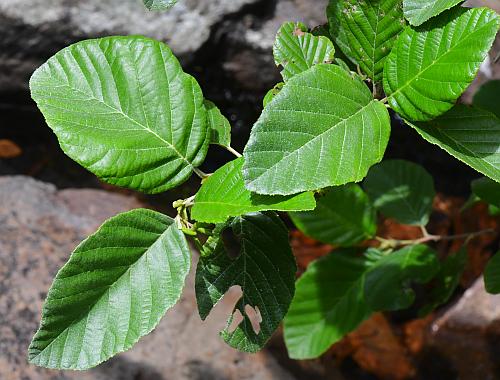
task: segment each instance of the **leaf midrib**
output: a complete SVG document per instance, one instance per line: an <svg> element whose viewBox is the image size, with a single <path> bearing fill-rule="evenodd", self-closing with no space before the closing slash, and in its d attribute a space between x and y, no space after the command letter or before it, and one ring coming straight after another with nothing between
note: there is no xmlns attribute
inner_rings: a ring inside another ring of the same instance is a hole
<svg viewBox="0 0 500 380"><path fill-rule="evenodd" d="M488 27L491 22L491 19L481 27L476 29L471 33L466 36L466 38L462 39L455 45L447 51L442 55L440 56L430 64L423 70L419 72L413 77L408 80L404 85L400 87L394 92L388 98L394 98L396 94L397 94L416 80L437 63L444 57L453 52L455 52L456 47L457 48L469 40L473 36L477 33L481 31L485 28ZM430 36L427 34L426 39Z"/></svg>
<svg viewBox="0 0 500 380"><path fill-rule="evenodd" d="M124 118L137 125L142 129L151 134L163 143L169 148L173 150L188 166L193 167L192 163L185 156L181 154L173 144L161 137L161 136L151 129L132 118L121 110L114 107L108 104L102 100L94 96L94 94L89 94L75 87L71 86L69 82L60 81L61 84L71 90L88 97L89 98L85 100L94 100L99 103L111 110L115 113L122 115ZM143 104L142 92L140 95L141 101Z"/></svg>
<svg viewBox="0 0 500 380"><path fill-rule="evenodd" d="M98 302L104 297L115 284L125 276L129 274L130 270L146 255L147 255L152 246L159 240L166 235L172 226L173 225L169 225L162 234L158 235L158 238L154 240L148 248L140 255L136 261L129 265L127 270L121 275L112 283L102 287L105 288L100 296L96 298L95 302L88 306L87 310L83 310L81 314L77 317L66 327L56 336L52 340L52 341L35 355L29 358L31 363L32 362L54 344L59 337L67 331L74 325L90 314L90 313ZM36 335L34 339L35 341Z"/></svg>
<svg viewBox="0 0 500 380"><path fill-rule="evenodd" d="M349 120L353 118L366 109L377 102L377 99L372 99L369 103L362 107L357 111L346 118L342 119L337 123L332 126L323 132L314 137L305 144L290 152L273 165L269 167L262 173L250 182L248 183L254 183L263 176L267 174L272 169L280 164L284 161L289 157L297 152L302 150L309 145L315 143L319 139L323 137L324 135L329 133L333 130L337 128L342 128Z"/></svg>

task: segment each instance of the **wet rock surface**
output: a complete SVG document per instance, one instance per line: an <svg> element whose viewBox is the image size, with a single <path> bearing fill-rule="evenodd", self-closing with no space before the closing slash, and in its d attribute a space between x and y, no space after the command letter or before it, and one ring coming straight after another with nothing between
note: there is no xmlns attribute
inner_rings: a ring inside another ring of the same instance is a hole
<svg viewBox="0 0 500 380"><path fill-rule="evenodd" d="M208 1L186 0L182 1L169 12L150 12L145 9L141 0L111 0L103 1L93 0L87 1L69 0L0 0L0 7L0 74L0 89L16 89L27 86L29 75L43 60L70 43L83 39L107 35L124 35L141 34L167 42L177 54L186 60L202 46L210 36L211 28L226 16L239 11L247 5L256 3L260 0L212 0Z"/></svg>
<svg viewBox="0 0 500 380"><path fill-rule="evenodd" d="M142 34L166 42L184 63L195 62L199 51L214 34L232 32L231 41L240 48L243 44L253 51L265 50L267 54L275 34L282 21L301 20L315 24L324 19L326 0L183 0L167 12L150 12L145 9L141 0L111 0L105 1L91 0L87 1L69 0L0 0L0 91L15 91L27 88L29 77L35 68L57 51L74 42L84 39L112 35L125 35ZM236 70L235 63L227 62L229 70ZM251 60L247 66L253 66ZM257 21L252 17L259 16Z"/></svg>
<svg viewBox="0 0 500 380"><path fill-rule="evenodd" d="M68 379L97 380L224 380L238 379L259 380L283 379L293 380L292 376L280 367L271 356L262 353L251 355L240 353L226 346L218 337L218 331L224 327L226 318L237 298L237 293L229 294L206 322L201 322L196 310L193 275L189 279L183 297L174 309L170 310L154 332L140 341L132 350L120 355L95 369L86 372L54 371L38 368L27 363L26 354L30 340L38 325L42 303L53 277L76 245L106 219L117 213L141 206L140 202L131 197L96 190L72 189L57 191L53 186L22 176L0 177L0 380L64 380Z"/></svg>

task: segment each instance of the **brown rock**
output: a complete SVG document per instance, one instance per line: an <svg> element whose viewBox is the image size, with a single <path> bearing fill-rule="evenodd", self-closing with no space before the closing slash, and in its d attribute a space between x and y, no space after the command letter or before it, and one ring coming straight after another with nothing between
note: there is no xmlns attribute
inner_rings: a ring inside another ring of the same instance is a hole
<svg viewBox="0 0 500 380"><path fill-rule="evenodd" d="M429 338L428 348L436 353L435 360L439 360L438 356L448 361L451 366L451 370L456 373L459 380L491 380L500 378L500 365L498 359L500 351L500 296L486 293L482 276L474 284L471 288L467 290L459 301L433 323Z"/></svg>
<svg viewBox="0 0 500 380"><path fill-rule="evenodd" d="M119 355L107 363L87 372L53 371L29 365L26 360L26 353L30 340L38 325L42 303L54 275L80 240L93 231L106 219L117 213L142 206L132 197L95 190L68 190L58 191L51 185L41 183L27 177L0 177L0 380L15 380L75 379L84 380L185 380L189 379L218 380L243 379L251 380L292 379L275 361L264 353L249 355L237 352L224 344L218 337L218 331L224 327L226 318L236 300L235 295L227 297L204 324L197 315L194 293L194 278L190 277L184 294L178 305L168 313L154 332L140 341L131 351Z"/></svg>

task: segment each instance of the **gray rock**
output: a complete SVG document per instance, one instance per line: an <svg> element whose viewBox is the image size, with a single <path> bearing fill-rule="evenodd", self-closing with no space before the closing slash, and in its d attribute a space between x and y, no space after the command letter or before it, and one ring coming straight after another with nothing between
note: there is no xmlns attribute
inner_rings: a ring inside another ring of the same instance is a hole
<svg viewBox="0 0 500 380"><path fill-rule="evenodd" d="M239 353L224 344L218 337L218 332L224 325L227 316L238 297L238 291L230 292L205 323L197 316L194 292L194 278L190 276L181 301L168 313L154 332L141 340L133 349L88 372L52 371L29 365L26 360L26 353L30 340L38 325L42 304L53 277L79 241L93 231L107 218L117 213L142 206L132 197L108 193L98 190L68 190L58 191L51 185L39 182L27 177L0 177L0 380L68 380L72 379L87 380L220 380L243 379L253 380L292 379L270 356L263 353L252 355Z"/></svg>
<svg viewBox="0 0 500 380"><path fill-rule="evenodd" d="M277 31L284 22L295 21L301 21L311 28L326 23L326 8L329 0L278 0L266 11L266 15L257 14L253 15L250 14L243 16L241 20L227 22L222 24L219 33L225 34L228 42L230 52L223 66L224 70L236 80L242 88L249 90L262 91L270 88L282 79L275 65L272 53L272 48ZM236 47L231 50L231 46Z"/></svg>
<svg viewBox="0 0 500 380"><path fill-rule="evenodd" d="M482 276L464 294L461 299L433 323L429 337L428 348L434 351L431 360L436 361L448 362L447 368L455 373L457 379L464 380L491 380L498 379L500 375L500 366L498 362L498 356L500 352L500 295L493 295L486 293Z"/></svg>
<svg viewBox="0 0 500 380"><path fill-rule="evenodd" d="M245 5L256 3L260 0L183 0L168 12L150 12L145 9L141 0L89 0L85 1L75 0L0 0L0 91L13 91L27 87L29 77L33 70L54 53L73 42L83 39L107 35L120 35L141 34L167 42L176 54L186 60L200 48L209 38L212 27L226 16L239 11Z"/></svg>

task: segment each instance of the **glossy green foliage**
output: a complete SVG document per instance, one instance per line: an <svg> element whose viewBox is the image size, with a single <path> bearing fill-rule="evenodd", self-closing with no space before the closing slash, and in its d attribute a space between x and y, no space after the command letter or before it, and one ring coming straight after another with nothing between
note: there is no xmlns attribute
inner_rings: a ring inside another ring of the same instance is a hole
<svg viewBox="0 0 500 380"><path fill-rule="evenodd" d="M485 269L484 274L485 287L488 293L495 294L500 294L500 252L498 252L490 259Z"/></svg>
<svg viewBox="0 0 500 380"><path fill-rule="evenodd" d="M373 98L368 88L361 80L335 65L319 64L306 71L291 78L280 92L266 108L252 130L250 139L244 151L245 163L243 171L246 187L256 193L276 195L288 195L358 181L365 176L370 166L381 160L388 142L390 131L390 121L388 111L383 104Z"/></svg>
<svg viewBox="0 0 500 380"><path fill-rule="evenodd" d="M149 193L156 193L167 190L184 182L204 160L208 147L206 116L202 93L196 81L184 72L168 47L162 43L143 37L113 37L83 41L64 49L51 58L34 73L30 81L32 96L45 117L48 124L56 134L65 153L105 181L115 185L127 187Z"/></svg>
<svg viewBox="0 0 500 380"><path fill-rule="evenodd" d="M474 96L473 100L473 104L477 107L486 110L495 114L500 119L500 80L491 80L482 85L479 89Z"/></svg>
<svg viewBox="0 0 500 380"><path fill-rule="evenodd" d="M431 18L438 15L444 11L451 8L460 3L464 0L403 0L403 9L405 18L409 21L411 25L418 26L422 24Z"/></svg>
<svg viewBox="0 0 500 380"><path fill-rule="evenodd" d="M471 184L472 191L475 196L489 204L498 208L500 208L500 183L493 181L488 178L482 178L480 179L474 180Z"/></svg>
<svg viewBox="0 0 500 380"><path fill-rule="evenodd" d="M440 269L435 278L430 294L427 298L427 304L420 310L419 315L423 316L428 314L438 307L446 303L453 294L459 284L460 279L464 271L467 261L467 249L464 247L458 251L458 252L447 257L441 264Z"/></svg>
<svg viewBox="0 0 500 380"><path fill-rule="evenodd" d="M431 280L437 273L440 267L436 252L426 245L412 245L399 250L382 257L366 275L364 285L365 299L369 306L374 310L380 311L405 309L412 305L415 298L415 294L411 287L411 283L425 283Z"/></svg>
<svg viewBox="0 0 500 380"><path fill-rule="evenodd" d="M254 213L235 218L228 224L240 246L239 252L227 252L223 244L224 239L220 239L216 249L209 255L201 256L196 273L196 294L200 316L204 320L231 286L240 285L244 296L236 303L236 308L244 318L234 331L229 329L234 317L234 313L230 318L226 327L220 334L230 346L246 352L255 352L261 349L277 328L287 312L294 295L296 264L288 240L288 231L277 215L273 213ZM247 305L259 311L262 320L258 334L254 330L246 310Z"/></svg>
<svg viewBox="0 0 500 380"><path fill-rule="evenodd" d="M231 146L231 126L229 122L225 116L223 116L221 112L217 106L212 102L208 100L204 100L204 104L207 111L207 125L210 135L210 143L227 147Z"/></svg>
<svg viewBox="0 0 500 380"><path fill-rule="evenodd" d="M405 25L401 0L330 0L327 12L330 28L330 33L345 55L349 57L354 63L358 64L363 72L374 81L381 81L385 59L390 52L397 37Z"/></svg>
<svg viewBox="0 0 500 380"><path fill-rule="evenodd" d="M335 251L329 255L310 264L305 272L298 280L296 286L296 294L284 322L284 334L289 356L295 359L304 359L317 357L326 351L331 345L356 328L359 324L370 316L372 312L366 303L364 297L364 276L373 263L366 256L358 257L353 249L346 249L341 251Z"/></svg>
<svg viewBox="0 0 500 380"><path fill-rule="evenodd" d="M497 33L499 25L499 16L490 9L484 8L468 9L457 7L440 15L418 28L407 27L398 39L397 43L385 62L384 73L384 89L388 97L388 104L404 118L415 121L427 121L448 111L472 81L485 58Z"/></svg>
<svg viewBox="0 0 500 380"><path fill-rule="evenodd" d="M167 10L174 6L178 1L179 0L143 0L145 5L147 9L155 11L158 11Z"/></svg>
<svg viewBox="0 0 500 380"><path fill-rule="evenodd" d="M191 215L194 220L213 223L223 222L232 216L238 216L252 212L273 210L282 211L292 211L313 210L316 206L314 194L311 192L288 196L271 196L252 193L245 188L242 174L243 158L238 158L220 168L206 180L197 194L195 200Z"/></svg>
<svg viewBox="0 0 500 380"><path fill-rule="evenodd" d="M387 217L393 218L404 224L413 225L425 225L429 222L429 217L432 211L432 205L435 194L433 179L424 168L411 162L402 160L385 160L372 168L364 182L364 187L375 207L379 210Z"/></svg>
<svg viewBox="0 0 500 380"><path fill-rule="evenodd" d="M424 139L439 146L453 156L476 170L500 183L500 119L491 113L480 109L457 105L445 114L429 122L414 124L410 123Z"/></svg>
<svg viewBox="0 0 500 380"><path fill-rule="evenodd" d="M282 76L285 81L289 80L294 75L298 74L319 63L331 63L334 58L335 49L332 43L327 37L321 36L315 36L307 31L307 27L301 23L288 22L282 25L277 34L273 49L273 52L276 65L282 66Z"/></svg>
<svg viewBox="0 0 500 380"><path fill-rule="evenodd" d="M184 236L176 227L173 219L153 211L139 209L116 216L104 223L97 232L79 245L56 277L50 289L43 309L41 325L29 348L29 361L42 367L81 370L95 366L116 354L132 347L140 338L153 330L167 310L175 304L179 298L190 266L190 253Z"/></svg>
<svg viewBox="0 0 500 380"><path fill-rule="evenodd" d="M370 238L375 235L377 227L375 213L366 194L362 190L359 185L353 184L346 185L329 189L326 194L319 199L315 210L313 211L290 213L290 216L297 228L307 235L321 242L344 246L349 246Z"/></svg>

